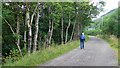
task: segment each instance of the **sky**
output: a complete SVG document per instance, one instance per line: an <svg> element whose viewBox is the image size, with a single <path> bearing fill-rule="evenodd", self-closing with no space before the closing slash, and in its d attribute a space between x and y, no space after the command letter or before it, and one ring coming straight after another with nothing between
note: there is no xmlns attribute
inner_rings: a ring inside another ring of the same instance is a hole
<svg viewBox="0 0 120 68"><path fill-rule="evenodd" d="M103 15L112 10L116 8L118 8L118 3L120 0L103 0L101 1L105 1L106 5L102 8L104 8L104 11L100 13L98 17L96 18L98 18ZM100 0L91 0L96 3Z"/></svg>

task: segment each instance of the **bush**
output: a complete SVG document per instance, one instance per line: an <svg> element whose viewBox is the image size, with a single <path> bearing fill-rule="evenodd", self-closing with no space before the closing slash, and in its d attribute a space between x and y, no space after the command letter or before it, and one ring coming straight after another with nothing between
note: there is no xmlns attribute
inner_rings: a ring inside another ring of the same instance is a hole
<svg viewBox="0 0 120 68"><path fill-rule="evenodd" d="M96 36L106 40L108 42L109 42L111 47L118 49L120 48L120 44L119 46L118 41L119 41L117 37L113 35L98 35Z"/></svg>
<svg viewBox="0 0 120 68"><path fill-rule="evenodd" d="M99 34L101 34L102 31L100 30L86 30L85 33L86 35L90 35L95 36Z"/></svg>
<svg viewBox="0 0 120 68"><path fill-rule="evenodd" d="M4 62L2 63L12 63L19 60L21 57L19 52L18 49L13 49L15 50L10 50L10 52L8 56L2 58ZM6 54L7 54L7 53L6 52Z"/></svg>
<svg viewBox="0 0 120 68"><path fill-rule="evenodd" d="M118 44L118 38L113 35L111 35L108 41L110 42L112 47L117 48L119 48L120 46Z"/></svg>

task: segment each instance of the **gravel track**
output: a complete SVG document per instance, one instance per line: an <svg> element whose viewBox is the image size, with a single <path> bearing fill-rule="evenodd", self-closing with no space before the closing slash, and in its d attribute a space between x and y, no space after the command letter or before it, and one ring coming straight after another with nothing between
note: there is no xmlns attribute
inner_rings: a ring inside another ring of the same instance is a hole
<svg viewBox="0 0 120 68"><path fill-rule="evenodd" d="M80 49L79 47L67 53L56 58L45 63L39 66L118 66L117 56L116 55L115 51L111 48L107 42L101 39L97 38L93 36L90 36L90 40L87 42L85 42L85 49Z"/></svg>

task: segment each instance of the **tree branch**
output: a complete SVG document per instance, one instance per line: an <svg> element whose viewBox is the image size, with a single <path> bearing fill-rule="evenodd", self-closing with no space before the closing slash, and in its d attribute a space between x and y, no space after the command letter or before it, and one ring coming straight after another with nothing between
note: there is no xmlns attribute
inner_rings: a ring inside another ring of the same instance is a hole
<svg viewBox="0 0 120 68"><path fill-rule="evenodd" d="M15 34L15 33L12 27L5 18L3 18L0 14L0 17L4 19L4 20L10 28L13 34Z"/></svg>
<svg viewBox="0 0 120 68"><path fill-rule="evenodd" d="M38 7L38 3L31 17L30 25L32 25L33 19L33 18Z"/></svg>

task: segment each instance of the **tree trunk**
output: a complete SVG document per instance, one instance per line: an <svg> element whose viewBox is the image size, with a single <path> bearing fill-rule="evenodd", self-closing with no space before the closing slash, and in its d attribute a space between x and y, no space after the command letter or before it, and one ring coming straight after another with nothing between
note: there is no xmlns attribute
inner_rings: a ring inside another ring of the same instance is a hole
<svg viewBox="0 0 120 68"><path fill-rule="evenodd" d="M73 40L76 40L77 38L77 30L76 28L73 34ZM75 26L76 26L76 25L75 24Z"/></svg>
<svg viewBox="0 0 120 68"><path fill-rule="evenodd" d="M27 8L26 15L27 22L28 28L28 55L30 55L31 51L32 39L32 29L31 31L32 28L30 24L30 19L29 12L29 8Z"/></svg>
<svg viewBox="0 0 120 68"><path fill-rule="evenodd" d="M50 35L48 45L49 43L49 47L50 46L53 33L53 24L54 24L52 19L51 26Z"/></svg>
<svg viewBox="0 0 120 68"><path fill-rule="evenodd" d="M36 19L35 26L35 30L34 41L33 48L33 52L36 52L37 46L37 42L38 34L38 30L39 26L38 28L39 18L39 10L38 10Z"/></svg>
<svg viewBox="0 0 120 68"><path fill-rule="evenodd" d="M28 53L30 56L31 51L32 39L32 30L31 26L29 27L28 28L28 32L29 30L28 35Z"/></svg>
<svg viewBox="0 0 120 68"><path fill-rule="evenodd" d="M48 38L48 47L50 47L52 37L53 31L53 20L50 18L51 10L50 11L51 7L49 7L49 25Z"/></svg>
<svg viewBox="0 0 120 68"><path fill-rule="evenodd" d="M80 26L80 33L84 32L83 31L83 27L82 23L78 26Z"/></svg>
<svg viewBox="0 0 120 68"><path fill-rule="evenodd" d="M30 19L30 16L29 7L27 6L26 16L28 28L28 54L30 57L32 43L32 24L34 16L38 7L38 4L34 10L33 14L32 14Z"/></svg>
<svg viewBox="0 0 120 68"><path fill-rule="evenodd" d="M25 29L25 31L24 31L24 48L26 49L26 33L28 33L26 32L26 29ZM26 26L26 25L25 25ZM26 27L25 28L26 28Z"/></svg>
<svg viewBox="0 0 120 68"><path fill-rule="evenodd" d="M61 18L61 26L62 26L62 29L61 29L61 44L63 44L64 41L63 39L63 16L62 16L62 18ZM62 14L63 15L63 14Z"/></svg>
<svg viewBox="0 0 120 68"><path fill-rule="evenodd" d="M20 48L20 35L19 37L20 33L20 27L19 18L17 14L17 27L16 32L18 36L17 41L17 43L16 43L21 56L22 57L23 56Z"/></svg>
<svg viewBox="0 0 120 68"><path fill-rule="evenodd" d="M73 25L72 33L70 39L71 42L73 40L73 36L75 31L76 19Z"/></svg>
<svg viewBox="0 0 120 68"><path fill-rule="evenodd" d="M77 35L79 38L80 32L80 24L78 22L77 29Z"/></svg>
<svg viewBox="0 0 120 68"><path fill-rule="evenodd" d="M49 47L48 46L48 39L49 39L47 35L45 37L45 48Z"/></svg>
<svg viewBox="0 0 120 68"><path fill-rule="evenodd" d="M51 20L49 20L49 26L48 37L48 48L50 44L50 40L51 28Z"/></svg>
<svg viewBox="0 0 120 68"><path fill-rule="evenodd" d="M75 27L77 27L78 19L78 10L76 6L75 11L75 16L76 14L75 21ZM77 28L75 28L73 35L73 40L76 40L77 38Z"/></svg>
<svg viewBox="0 0 120 68"><path fill-rule="evenodd" d="M27 17L26 15L24 26L25 26L24 37L24 47L26 50L27 46L26 48L27 40L26 42L27 37L26 39L27 31L26 32L27 28Z"/></svg>
<svg viewBox="0 0 120 68"><path fill-rule="evenodd" d="M50 5L48 9L49 15L49 28L48 35L47 39L48 37L48 42L47 47L51 46L50 45L50 41L51 29L51 23L52 25L50 15L51 14L51 10L49 9L51 9Z"/></svg>
<svg viewBox="0 0 120 68"><path fill-rule="evenodd" d="M70 18L70 13L69 16L69 21L66 31L66 36L65 43L66 43L68 39L67 40L68 34L68 30L70 26L70 21L71 23Z"/></svg>

